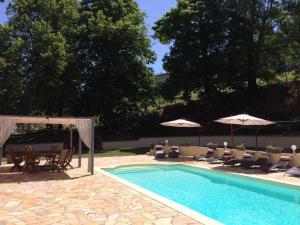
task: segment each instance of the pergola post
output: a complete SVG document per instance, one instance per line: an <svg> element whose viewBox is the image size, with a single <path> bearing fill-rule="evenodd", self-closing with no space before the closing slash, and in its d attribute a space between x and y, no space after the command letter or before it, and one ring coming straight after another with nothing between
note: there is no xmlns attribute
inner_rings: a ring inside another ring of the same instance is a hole
<svg viewBox="0 0 300 225"><path fill-rule="evenodd" d="M70 150L72 150L73 146L73 128L71 125L70 130Z"/></svg>
<svg viewBox="0 0 300 225"><path fill-rule="evenodd" d="M91 142L90 157L91 162L90 163L90 171L93 176L94 172L94 145L95 129L95 117L92 117L91 122Z"/></svg>
<svg viewBox="0 0 300 225"><path fill-rule="evenodd" d="M78 151L78 167L81 167L81 162L82 148L82 141L79 135Z"/></svg>
<svg viewBox="0 0 300 225"><path fill-rule="evenodd" d="M95 119L93 116L91 119L91 146L89 150L89 154L88 167L88 172L91 172L91 175L95 174L94 173L94 131L95 123Z"/></svg>
<svg viewBox="0 0 300 225"><path fill-rule="evenodd" d="M88 160L88 172L91 172L91 149L89 149Z"/></svg>
<svg viewBox="0 0 300 225"><path fill-rule="evenodd" d="M3 147L1 145L0 150L0 165L2 165L3 153Z"/></svg>

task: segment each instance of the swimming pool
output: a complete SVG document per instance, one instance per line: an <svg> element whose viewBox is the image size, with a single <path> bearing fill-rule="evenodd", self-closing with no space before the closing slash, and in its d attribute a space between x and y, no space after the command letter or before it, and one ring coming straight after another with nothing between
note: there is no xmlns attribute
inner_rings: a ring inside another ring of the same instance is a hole
<svg viewBox="0 0 300 225"><path fill-rule="evenodd" d="M296 225L300 224L300 188L267 181L229 174L222 172L204 169L183 165L145 165L143 166L129 166L104 169L107 172L175 202L191 209L226 225Z"/></svg>

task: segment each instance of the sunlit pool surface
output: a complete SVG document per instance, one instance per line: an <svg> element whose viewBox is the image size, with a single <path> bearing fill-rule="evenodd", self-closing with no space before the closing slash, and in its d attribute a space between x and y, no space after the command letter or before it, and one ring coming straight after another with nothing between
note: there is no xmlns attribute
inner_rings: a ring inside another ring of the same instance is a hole
<svg viewBox="0 0 300 225"><path fill-rule="evenodd" d="M161 166L153 165L121 167L104 170L110 173L126 180L148 190L178 203L226 225L300 225L300 189L292 186L284 185L278 183L265 181L239 176L227 174L223 172L207 170L183 165L163 165Z"/></svg>

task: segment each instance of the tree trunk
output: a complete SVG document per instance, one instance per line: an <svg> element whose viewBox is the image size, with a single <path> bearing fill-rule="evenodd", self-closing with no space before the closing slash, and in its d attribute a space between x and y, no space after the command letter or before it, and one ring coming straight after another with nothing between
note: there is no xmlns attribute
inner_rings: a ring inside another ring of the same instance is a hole
<svg viewBox="0 0 300 225"><path fill-rule="evenodd" d="M252 98L255 95L257 86L256 82L257 78L257 65L256 50L254 40L255 29L256 19L256 7L257 1L253 0L250 8L250 12L248 36L247 44L248 46L248 69L247 73L248 91L249 94Z"/></svg>

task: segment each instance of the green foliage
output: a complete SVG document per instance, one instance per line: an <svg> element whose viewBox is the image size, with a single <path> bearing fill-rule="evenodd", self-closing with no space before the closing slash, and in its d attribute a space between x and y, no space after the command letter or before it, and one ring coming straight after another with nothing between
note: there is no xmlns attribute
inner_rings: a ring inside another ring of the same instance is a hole
<svg viewBox="0 0 300 225"><path fill-rule="evenodd" d="M291 33L288 27L299 27L299 22L293 19L298 14L296 1L273 1L259 0L255 1L241 0L216 1L204 0L179 0L177 6L166 14L155 25L155 35L162 43L172 43L170 52L164 59L164 67L169 75L164 89L166 98L172 99L176 95L182 93L186 100L190 100L192 91L196 91L213 102L223 90L242 90L247 88L254 97L257 83L257 79L266 80L273 80L277 74L286 70L285 65L299 59L299 54L295 54L299 49L299 38L290 38Z"/></svg>
<svg viewBox="0 0 300 225"><path fill-rule="evenodd" d="M5 50L2 57L6 63L0 72L1 76L4 80L4 86L0 98L4 99L9 99L11 105L15 105L16 111L9 109L2 109L2 113L19 113L24 114L36 112L48 115L63 115L72 113L72 106L74 106L74 98L77 94L79 85L78 80L79 71L74 67L76 60L76 52L74 48L75 43L74 35L76 34L77 24L79 17L79 3L75 0L59 0L39 1L35 0L23 1L14 0L10 2L7 9L9 17L8 23L1 27L1 36L5 39L2 43Z"/></svg>
<svg viewBox="0 0 300 225"><path fill-rule="evenodd" d="M161 129L161 124L160 126L161 118L158 112L154 111L155 112L149 112L144 114L143 117L140 117L135 125L135 129L134 132L137 137L142 136L142 137L149 136L154 136L159 134Z"/></svg>
<svg viewBox="0 0 300 225"><path fill-rule="evenodd" d="M266 146L266 152L271 153L281 153L283 150L283 148L278 146L274 146L271 144L267 145Z"/></svg>
<svg viewBox="0 0 300 225"><path fill-rule="evenodd" d="M83 114L90 115L99 114L102 121L109 132L114 131L120 127L130 125L140 112L140 108L146 108L151 102L153 98L153 79L152 72L147 65L154 60L154 55L150 48L150 40L147 36L143 18L144 14L138 9L137 4L133 1L128 0L108 1L103 0L101 1L82 1L83 11L81 20L81 24L85 24L81 28L82 38L80 50L81 61L83 62L82 69L85 73L83 80Z"/></svg>
<svg viewBox="0 0 300 225"><path fill-rule="evenodd" d="M211 149L215 150L218 146L218 145L211 142L207 144L207 146L210 150Z"/></svg>
<svg viewBox="0 0 300 225"><path fill-rule="evenodd" d="M164 59L164 66L168 74L166 78L155 78L149 66L155 58L144 22L144 15L134 0L11 0L7 10L9 17L8 22L0 26L0 113L11 114L23 114L97 116L103 131L107 134L115 134L122 130L133 130L138 135L156 135L161 132L158 122L184 117L199 121L204 118L209 119L221 113L233 113L232 110L245 110L250 113L259 105L259 110L263 109L265 114L273 112L283 113L282 108L295 109L297 105L297 86L292 88L288 94L283 86L278 89L261 87L256 91L256 83L269 85L278 75L292 81L299 71L300 41L300 4L298 0L279 1L253 0L178 0L178 5L157 22L155 26L155 35L162 43L171 43L171 51ZM254 104L244 103L254 96L254 92L257 98ZM159 112L147 113L153 106L159 109ZM290 95L293 102L284 101ZM275 99L269 105L267 98ZM195 106L195 99L201 104ZM169 106L175 100L177 104Z"/></svg>
<svg viewBox="0 0 300 225"><path fill-rule="evenodd" d="M243 144L245 143L241 143L241 144L236 146L236 149L241 150L247 150L245 145Z"/></svg>
<svg viewBox="0 0 300 225"><path fill-rule="evenodd" d="M123 148L119 149L115 149L101 150L99 152L97 149L94 156L97 157L117 157L124 156L141 155L145 155L149 150L149 148ZM88 156L88 154L83 154L82 156L83 158L87 158ZM79 156L75 155L74 158L76 158Z"/></svg>
<svg viewBox="0 0 300 225"><path fill-rule="evenodd" d="M114 131L131 126L143 111L147 111L147 107L154 102L156 93L153 72L148 66L155 58L154 54L150 49L150 40L146 33L146 28L144 24L144 15L133 0L118 0L110 1L106 0L90 1L66 0L30 0L26 1L16 0L10 2L7 10L9 17L8 22L0 27L0 100L2 104L1 113L16 114L71 115L99 116L99 121L110 131Z"/></svg>

